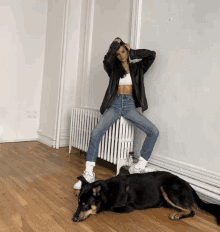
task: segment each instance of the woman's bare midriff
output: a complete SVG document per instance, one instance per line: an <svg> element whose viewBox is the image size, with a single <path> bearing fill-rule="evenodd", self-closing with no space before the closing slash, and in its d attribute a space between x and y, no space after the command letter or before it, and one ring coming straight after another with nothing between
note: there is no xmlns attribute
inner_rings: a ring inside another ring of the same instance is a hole
<svg viewBox="0 0 220 232"><path fill-rule="evenodd" d="M132 94L132 85L120 85L119 84L117 93L120 94Z"/></svg>

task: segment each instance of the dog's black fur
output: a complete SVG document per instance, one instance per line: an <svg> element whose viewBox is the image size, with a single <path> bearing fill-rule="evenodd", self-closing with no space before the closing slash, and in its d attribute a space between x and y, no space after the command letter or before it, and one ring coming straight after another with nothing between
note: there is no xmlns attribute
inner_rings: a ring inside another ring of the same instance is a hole
<svg viewBox="0 0 220 232"><path fill-rule="evenodd" d="M96 181L91 184L87 182L83 176L76 178L82 181L82 187L78 199L79 200L78 207L73 217L73 221L81 221L86 219L92 214L96 214L100 212L109 210L114 212L123 213L131 212L134 210L161 207L172 207L180 211L170 215L170 219L178 220L179 219L189 217L193 217L195 214L191 207L194 206L200 210L207 212L216 217L217 224L220 225L220 205L208 204L202 201L194 190L187 182L175 175L164 171L157 171L143 174L133 174L127 175L121 174L115 177L105 180Z"/></svg>

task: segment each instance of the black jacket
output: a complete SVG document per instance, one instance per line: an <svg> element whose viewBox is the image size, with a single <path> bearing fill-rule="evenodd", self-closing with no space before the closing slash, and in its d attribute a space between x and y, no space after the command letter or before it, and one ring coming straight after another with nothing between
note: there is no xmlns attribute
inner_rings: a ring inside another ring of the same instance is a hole
<svg viewBox="0 0 220 232"><path fill-rule="evenodd" d="M143 78L144 80L144 75L147 71L154 61L156 56L156 52L145 49L139 49L135 50L131 48L129 52L130 59L142 59L141 61L134 63L129 64L130 73L132 81L132 92L136 108L140 107L142 108L142 112L148 109L147 99L146 99L144 83ZM102 103L100 109L101 114L104 114L105 110L110 107L114 99L117 94L119 82L121 74L121 70L115 66L116 52L119 49L120 45L118 42L114 41L110 46L109 50L105 56L103 62L105 71L106 71L109 77L109 84L107 89Z"/></svg>

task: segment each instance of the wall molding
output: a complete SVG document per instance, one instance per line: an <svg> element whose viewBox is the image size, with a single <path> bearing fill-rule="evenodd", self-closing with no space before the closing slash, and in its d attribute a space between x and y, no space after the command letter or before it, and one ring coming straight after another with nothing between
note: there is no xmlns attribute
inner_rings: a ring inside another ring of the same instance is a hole
<svg viewBox="0 0 220 232"><path fill-rule="evenodd" d="M215 172L199 167L169 158L161 156L162 155L153 155L149 160L149 165L159 170L168 171L176 175L177 175L188 182L198 193L205 200L209 202L218 203L219 205L220 201L220 173Z"/></svg>
<svg viewBox="0 0 220 232"><path fill-rule="evenodd" d="M66 56L67 38L68 18L69 4L70 0L66 0L65 4L63 25L62 36L61 56L59 80L59 92L58 96L59 100L58 99L56 118L55 133L55 145L56 149L59 149L60 137L61 124L62 116L63 101L64 89L65 70L66 62Z"/></svg>
<svg viewBox="0 0 220 232"><path fill-rule="evenodd" d="M85 36L84 46L83 65L82 84L82 89L85 88L84 90L85 92L89 92L88 88L90 87L88 85L84 86L83 85L84 82L89 79L90 74L91 60L92 42L93 26L94 12L95 0L88 0L87 3L87 12ZM85 101L87 101L87 99L83 98L84 96L85 95L81 94L80 99L80 104L81 106L85 106L87 105Z"/></svg>
<svg viewBox="0 0 220 232"><path fill-rule="evenodd" d="M142 4L142 0L133 0L132 12L131 21L131 27L130 42L131 48L136 49L138 49L140 45L140 41L141 25L141 18Z"/></svg>

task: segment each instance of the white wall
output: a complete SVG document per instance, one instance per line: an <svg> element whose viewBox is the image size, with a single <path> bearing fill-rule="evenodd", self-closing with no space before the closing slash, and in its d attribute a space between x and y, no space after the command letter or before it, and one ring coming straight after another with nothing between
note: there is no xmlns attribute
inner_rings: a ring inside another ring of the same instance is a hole
<svg viewBox="0 0 220 232"><path fill-rule="evenodd" d="M80 25L79 40L78 47L79 45L78 63L77 72L77 76L75 80L74 78L74 84L76 84L76 86L72 94L75 94L74 98L73 96L75 102L74 103L72 106L80 107L81 105L81 100L83 96L82 91L82 84L84 63L84 59L86 47L86 41L85 37L86 33L86 26L88 7L88 0L82 0L80 19Z"/></svg>
<svg viewBox="0 0 220 232"><path fill-rule="evenodd" d="M166 1L154 1L144 0L142 8L142 25L140 47L155 50L157 55L154 65L150 71L145 77L146 94L149 102L149 110L144 114L160 129L160 134L155 149L155 153L163 157L170 158L213 171L219 172L219 168L220 158L219 154L220 148L220 94L219 89L220 81L219 77L220 69L220 45L219 41L220 37L219 31L220 25L220 2L216 0L206 1L203 2L196 0L190 3L186 0L176 1L172 0ZM168 17L172 17L172 21L169 21ZM142 144L142 140L137 144Z"/></svg>
<svg viewBox="0 0 220 232"><path fill-rule="evenodd" d="M23 0L0 0L0 49L1 53L0 60L0 76L1 80L0 91L0 142L24 141L37 139L37 129L39 125L39 118L40 100L42 81L42 71L44 58L44 54L47 13L47 0L31 0L27 1Z"/></svg>
<svg viewBox="0 0 220 232"><path fill-rule="evenodd" d="M101 104L108 86L109 78L103 67L103 62L104 56L107 52L110 45L116 37L120 37L124 42L128 43L130 39L131 17L131 11L132 1L123 0L119 1L115 0L109 1L96 0L94 7L93 27L92 36L91 61L89 76L83 78L81 83L82 87L82 93L81 106L87 108L100 109Z"/></svg>

